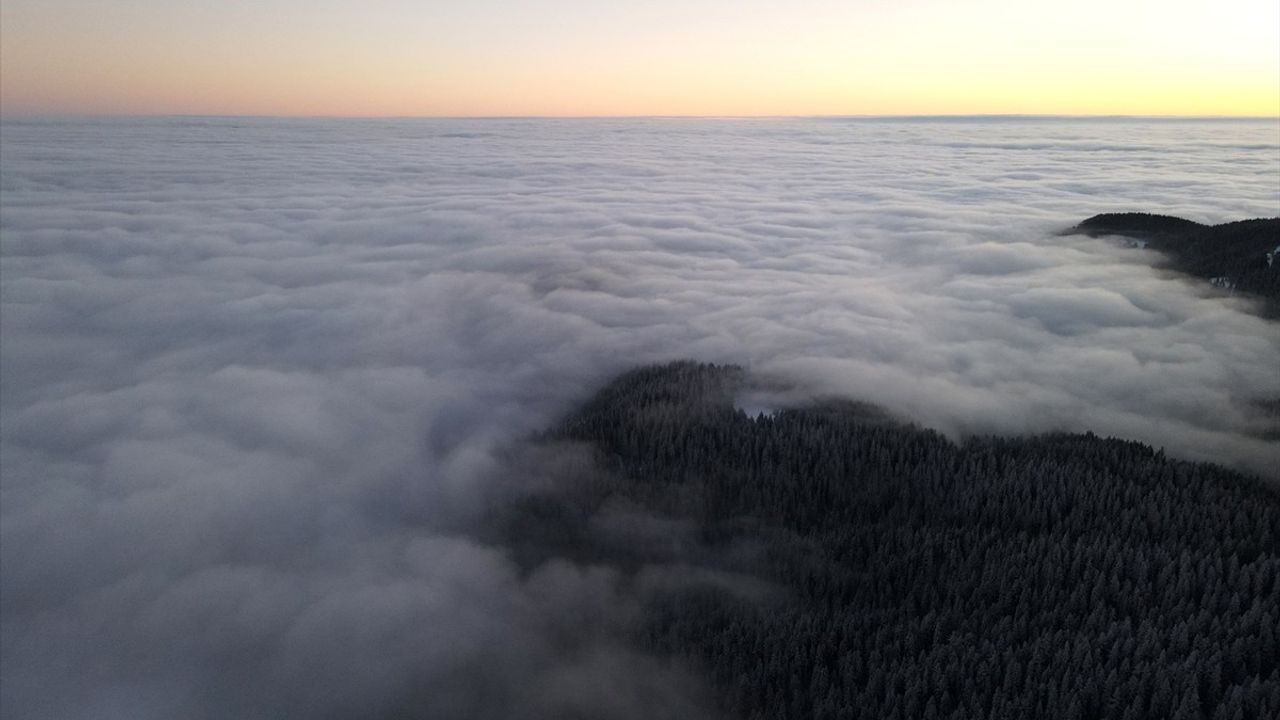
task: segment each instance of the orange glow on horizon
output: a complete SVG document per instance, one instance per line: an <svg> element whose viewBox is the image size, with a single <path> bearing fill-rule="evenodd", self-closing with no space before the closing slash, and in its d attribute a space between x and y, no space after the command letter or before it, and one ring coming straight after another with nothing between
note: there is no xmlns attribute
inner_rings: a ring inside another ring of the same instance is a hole
<svg viewBox="0 0 1280 720"><path fill-rule="evenodd" d="M0 8L0 112L7 114L165 114L379 116L567 116L672 115L718 116L968 114L1280 116L1280 4L1239 0L1236 20L1223 20L1222 4L1084 1L1085 9L1043 11L1002 0L980 0L964 9L924 0L860 5L821 1L793 6L756 0L742 6L705 0L686 7L659 2L616 10L591 10L577 0L534 2L546 15L479 2L480 9L447 11L380 0L357 6L323 2L315 12L279 0L225 10L189 2L176 7L142 1L127 11L78 0L7 0ZM398 16L361 13L374 4L400 11Z"/></svg>

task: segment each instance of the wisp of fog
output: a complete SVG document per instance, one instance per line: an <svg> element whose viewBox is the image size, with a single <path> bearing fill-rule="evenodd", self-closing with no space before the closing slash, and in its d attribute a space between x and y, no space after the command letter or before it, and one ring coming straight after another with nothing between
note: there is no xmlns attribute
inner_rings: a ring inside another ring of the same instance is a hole
<svg viewBox="0 0 1280 720"><path fill-rule="evenodd" d="M620 640L638 593L620 570L557 559L528 570L477 529L493 506L531 484L556 482L557 463L511 463L509 448L556 420L612 375L640 363L681 358L737 363L801 396L854 397L959 439L971 434L1091 430L1163 446L1168 454L1275 475L1280 449L1255 401L1280 397L1280 332L1242 299L1160 269L1154 252L1059 231L1097 212L1139 210L1214 222L1280 214L1280 131L1275 120L865 119L695 120L275 120L271 119L4 120L0 181L0 463L1 694L5 718L382 718L418 712L430 718L689 717L704 710L700 688L676 662L639 655Z"/></svg>

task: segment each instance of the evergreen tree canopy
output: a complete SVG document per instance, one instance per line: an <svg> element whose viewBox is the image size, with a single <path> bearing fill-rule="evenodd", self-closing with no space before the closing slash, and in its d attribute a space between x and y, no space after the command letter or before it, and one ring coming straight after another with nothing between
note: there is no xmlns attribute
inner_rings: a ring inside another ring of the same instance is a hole
<svg viewBox="0 0 1280 720"><path fill-rule="evenodd" d="M634 570L656 563L676 563L758 582L770 591L752 596L723 581L676 585L650 602L634 630L636 642L654 653L681 656L706 673L730 717L755 718L1235 718L1263 720L1280 717L1280 497L1257 480L1213 465L1177 461L1140 443L1075 434L954 441L851 403L828 403L750 417L732 403L747 378L739 368L684 362L640 369L621 376L544 439L589 443L605 470L597 481L568 494L527 498L508 525L531 537L531 527L584 560L616 562ZM632 543L599 533L601 509L622 504L689 533L671 532L671 543Z"/></svg>

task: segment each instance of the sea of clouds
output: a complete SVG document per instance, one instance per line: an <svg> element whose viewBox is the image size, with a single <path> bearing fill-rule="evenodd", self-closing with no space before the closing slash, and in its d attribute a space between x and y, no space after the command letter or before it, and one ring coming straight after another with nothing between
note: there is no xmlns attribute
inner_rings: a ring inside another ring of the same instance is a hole
<svg viewBox="0 0 1280 720"><path fill-rule="evenodd" d="M1275 121L1009 119L521 120L420 121L177 119L3 121L0 173L0 713L11 718L382 718L688 717L703 711L702 689L677 663L628 650L621 631L644 596L642 582L615 569L555 560L528 570L478 528L495 505L531 486L556 482L556 462L510 462L511 446L555 420L620 369L680 357L741 364L798 394L853 396L952 435L1082 430L1147 441L1173 454L1275 476L1280 452L1253 400L1280 397L1280 330L1251 313L1250 303L1153 267L1157 256L1113 240L1056 234L1093 213L1141 209L1211 222L1280 214L1280 125Z"/></svg>

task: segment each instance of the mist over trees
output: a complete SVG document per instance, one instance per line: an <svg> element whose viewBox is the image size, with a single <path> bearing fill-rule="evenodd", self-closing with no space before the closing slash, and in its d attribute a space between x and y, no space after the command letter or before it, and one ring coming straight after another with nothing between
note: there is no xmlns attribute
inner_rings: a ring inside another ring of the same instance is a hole
<svg viewBox="0 0 1280 720"><path fill-rule="evenodd" d="M1156 257L1114 240L1056 233L1091 212L1142 207L1211 222L1276 214L1274 120L776 118L771 120L147 118L5 118L0 188L0 716L17 720L367 718L516 720L702 718L713 662L655 610L687 593L776 622L809 609L782 571L826 566L823 523L801 524L765 502L703 488L719 472L745 493L812 496L809 463L827 457L770 441L803 475L749 488L719 450L697 444L698 459L663 437L652 441L687 475L637 469L632 451L601 473L593 431L531 447L528 442L624 369L677 357L735 358L793 390L796 402L741 402L745 408L791 407L808 395L863 399L950 438L1086 430L1165 446L1172 457L1223 463L1272 479L1280 469L1280 327L1254 314L1256 303L1151 266ZM897 438L887 421L857 407L827 407ZM867 503L914 486L895 475ZM708 389L706 413L721 413L722 396ZM696 510L714 500L731 521ZM737 419L718 427L741 443ZM810 513L853 512L833 502ZM684 391L670 412L688 414Z"/></svg>
<svg viewBox="0 0 1280 720"><path fill-rule="evenodd" d="M1213 225L1206 225L1173 216L1132 212L1094 215L1081 223L1074 230L1091 235L1119 235L1142 239L1168 256L1170 265L1179 271L1209 280L1214 286L1261 299L1263 313L1270 317L1280 317L1280 218L1257 218Z"/></svg>
<svg viewBox="0 0 1280 720"><path fill-rule="evenodd" d="M617 565L652 581L655 570L682 578L649 598L631 640L646 651L682 658L710 678L726 716L746 718L1150 718L1260 720L1280 716L1280 497L1257 480L1217 466L1177 461L1146 445L1084 434L972 439L956 444L935 432L899 423L867 406L838 401L750 416L733 403L750 379L739 368L682 362L625 373L542 440L590 444L606 472L561 491L536 494L507 509L503 523L529 566L554 555Z"/></svg>

